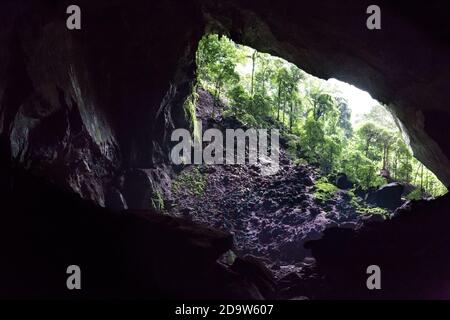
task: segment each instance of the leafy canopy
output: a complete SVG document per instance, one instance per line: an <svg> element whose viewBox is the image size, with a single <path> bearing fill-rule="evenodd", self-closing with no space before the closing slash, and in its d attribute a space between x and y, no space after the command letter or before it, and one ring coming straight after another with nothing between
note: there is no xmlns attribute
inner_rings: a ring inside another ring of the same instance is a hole
<svg viewBox="0 0 450 320"><path fill-rule="evenodd" d="M283 137L287 142L287 148L295 161L316 164L325 175L343 172L358 186L364 189L375 187L390 181L399 181L416 186L416 191L411 197L435 196L445 193L446 189L433 173L415 159L390 113L380 104L374 106L356 123L352 124L352 113L345 96L334 87L324 81L307 74L289 62L235 43L226 37L210 33L200 41L197 54L197 68L198 82L214 96L216 104L221 100L230 106L225 112L225 116L234 116L245 125L260 128L280 128Z"/></svg>

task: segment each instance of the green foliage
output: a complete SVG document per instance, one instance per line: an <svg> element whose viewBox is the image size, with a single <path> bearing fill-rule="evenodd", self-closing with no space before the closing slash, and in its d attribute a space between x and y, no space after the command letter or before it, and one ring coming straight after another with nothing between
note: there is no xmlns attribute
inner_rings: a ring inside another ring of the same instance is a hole
<svg viewBox="0 0 450 320"><path fill-rule="evenodd" d="M373 161L365 156L364 153L360 152L355 147L349 146L351 147L347 148L341 161L341 171L345 172L350 180L354 182L360 186L364 189L367 189L371 187L376 187L384 183L383 179L378 175L376 162Z"/></svg>
<svg viewBox="0 0 450 320"><path fill-rule="evenodd" d="M350 203L355 209L359 214L368 215L378 214L387 217L389 214L388 210L382 208L367 204L364 200L359 197L356 196L352 190L348 191L347 192L347 193L350 197Z"/></svg>
<svg viewBox="0 0 450 320"><path fill-rule="evenodd" d="M389 214L389 212L385 209L380 207L372 206L368 205L361 201L362 202L357 202L357 204L355 207L357 212L364 215L372 215L376 214L385 216L386 218Z"/></svg>
<svg viewBox="0 0 450 320"><path fill-rule="evenodd" d="M287 142L287 150L288 154L292 159L296 159L300 156L302 147L302 141L300 137L294 134L285 133L284 135L283 133L283 137Z"/></svg>
<svg viewBox="0 0 450 320"><path fill-rule="evenodd" d="M151 208L152 208L157 211L163 211L165 207L163 198L160 192L158 191L154 191L150 200Z"/></svg>
<svg viewBox="0 0 450 320"><path fill-rule="evenodd" d="M220 100L222 91L226 89L233 84L239 82L239 76L235 69L236 63L243 58L240 51L237 50L237 46L230 40L224 36L220 37L216 34L209 34L202 39L199 43L199 47L197 52L198 80L206 87L211 88L216 101Z"/></svg>
<svg viewBox="0 0 450 320"><path fill-rule="evenodd" d="M234 114L241 122L245 123L242 118L251 113L247 112L250 107L250 96L242 85L238 84L229 91L228 94L230 101L231 106L230 109L231 114Z"/></svg>
<svg viewBox="0 0 450 320"><path fill-rule="evenodd" d="M192 166L190 170L186 170L180 173L172 183L172 192L177 193L183 190L196 196L200 196L204 194L207 185L208 175L204 173L196 166Z"/></svg>
<svg viewBox="0 0 450 320"><path fill-rule="evenodd" d="M313 161L317 161L319 154L320 150L319 150L321 143L325 140L325 135L321 124L313 118L309 117L311 118L306 119L302 132L302 139L307 157Z"/></svg>
<svg viewBox="0 0 450 320"><path fill-rule="evenodd" d="M327 174L332 172L334 168L336 168L339 166L341 153L344 147L340 138L336 134L331 136L325 136L323 143L321 146L320 161L319 163L323 171Z"/></svg>
<svg viewBox="0 0 450 320"><path fill-rule="evenodd" d="M295 158L293 162L294 164L295 165L307 165L309 163L306 159L302 158L296 158L296 160Z"/></svg>
<svg viewBox="0 0 450 320"><path fill-rule="evenodd" d="M320 178L317 182L316 180L315 186L314 197L318 200L323 202L326 201L331 200L339 189L334 185L328 182L328 180L324 177Z"/></svg>
<svg viewBox="0 0 450 320"><path fill-rule="evenodd" d="M196 107L198 98L197 89L195 86L191 94L189 95L184 104L184 110L187 121L188 120L190 129L193 133L195 139L199 139L200 134L199 130L200 131L198 122L196 114Z"/></svg>
<svg viewBox="0 0 450 320"><path fill-rule="evenodd" d="M422 193L420 189L415 189L406 196L406 199L411 200L418 200L422 199Z"/></svg>
<svg viewBox="0 0 450 320"><path fill-rule="evenodd" d="M351 111L346 100L345 99L341 97L337 97L336 99L337 105L339 111L339 115L337 125L343 130L344 134L347 139L351 138L353 134L353 128L351 122Z"/></svg>

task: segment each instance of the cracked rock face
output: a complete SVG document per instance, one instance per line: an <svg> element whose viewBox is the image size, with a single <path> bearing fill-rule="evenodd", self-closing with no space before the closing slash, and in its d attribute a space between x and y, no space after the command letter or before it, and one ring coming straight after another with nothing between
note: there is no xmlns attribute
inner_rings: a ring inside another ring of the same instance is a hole
<svg viewBox="0 0 450 320"><path fill-rule="evenodd" d="M83 29L74 33L65 28L65 3L51 4L43 0L34 3L6 1L1 4L1 19L4 24L0 32L0 132L2 142L11 155L5 161L19 164L101 205L105 205L105 199L116 208L127 206L113 185L123 172L133 168L156 168L167 159L167 139L173 127L187 126L182 105L191 88L194 77L193 59L196 45L203 29L196 19L198 15L188 6L167 2L149 3L140 5L106 1L94 3L81 1ZM185 25L189 26L184 33L178 31Z"/></svg>
<svg viewBox="0 0 450 320"><path fill-rule="evenodd" d="M235 41L287 59L311 74L324 78L336 77L370 92L373 97L389 105L404 131L409 137L415 155L446 184L450 185L450 158L448 137L444 133L450 118L448 103L450 96L449 27L445 14L450 4L429 0L426 6L414 4L403 5L385 1L378 3L382 10L382 30L370 31L365 27L367 1L338 2L321 0L298 4L292 1L248 1L244 4L233 0L220 1L200 0L193 3L178 1L158 1L131 3L122 0L93 2L84 0L78 4L82 9L82 30L72 32L65 28L65 8L71 3L40 1L2 1L0 13L2 27L0 31L0 132L2 147L7 151L4 161L19 163L102 205L114 179L125 171L134 168L155 169L167 160L170 132L174 127L189 127L182 106L192 87L195 77L195 53L197 44L204 32L215 31L229 34Z"/></svg>

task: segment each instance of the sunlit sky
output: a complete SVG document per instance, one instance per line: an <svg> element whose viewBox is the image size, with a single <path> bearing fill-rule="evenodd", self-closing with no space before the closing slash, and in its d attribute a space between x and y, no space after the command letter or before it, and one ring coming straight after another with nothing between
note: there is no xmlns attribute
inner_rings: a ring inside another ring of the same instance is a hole
<svg viewBox="0 0 450 320"><path fill-rule="evenodd" d="M361 90L354 86L344 82L332 78L327 81L327 83L336 88L341 92L343 97L348 101L348 104L352 112L351 120L353 124L364 114L368 113L373 106L379 104L376 100L372 98L368 92Z"/></svg>

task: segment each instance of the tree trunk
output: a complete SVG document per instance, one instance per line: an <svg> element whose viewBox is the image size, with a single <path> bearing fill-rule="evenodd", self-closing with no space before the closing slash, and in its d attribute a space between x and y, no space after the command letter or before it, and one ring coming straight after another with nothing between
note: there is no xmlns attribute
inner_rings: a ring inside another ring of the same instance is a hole
<svg viewBox="0 0 450 320"><path fill-rule="evenodd" d="M220 78L216 81L215 92L215 97L213 105L212 115L213 119L215 116L216 107L218 104L220 97L221 89L220 82Z"/></svg>
<svg viewBox="0 0 450 320"><path fill-rule="evenodd" d="M293 104L291 100L290 105L290 123L289 128L290 132L292 132L293 120Z"/></svg>
<svg viewBox="0 0 450 320"><path fill-rule="evenodd" d="M254 78L255 64L257 52L255 49L254 52L252 56L252 67L251 84L251 97L253 101L254 91Z"/></svg>
<svg viewBox="0 0 450 320"><path fill-rule="evenodd" d="M390 169L389 160L389 144L387 144L386 147L386 169L390 170L388 169Z"/></svg>
<svg viewBox="0 0 450 320"><path fill-rule="evenodd" d="M279 121L280 115L281 99L281 78L279 78L278 85L278 98L277 105L278 109L277 114L277 121Z"/></svg>
<svg viewBox="0 0 450 320"><path fill-rule="evenodd" d="M317 120L316 107L316 101L314 101L313 106L313 114L314 120L316 120L317 122L318 118Z"/></svg>
<svg viewBox="0 0 450 320"><path fill-rule="evenodd" d="M421 195L423 196L424 192L423 187L423 167L424 167L422 163L421 167L421 171L420 184Z"/></svg>
<svg viewBox="0 0 450 320"><path fill-rule="evenodd" d="M369 137L366 141L365 154L366 157L368 157L369 147L370 138Z"/></svg>
<svg viewBox="0 0 450 320"><path fill-rule="evenodd" d="M409 169L407 172L407 177L406 175L407 181L409 184L411 181L411 177ZM409 163L409 159L406 159L406 163Z"/></svg>

